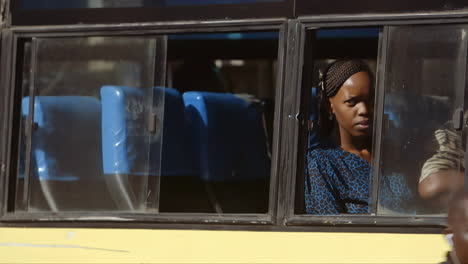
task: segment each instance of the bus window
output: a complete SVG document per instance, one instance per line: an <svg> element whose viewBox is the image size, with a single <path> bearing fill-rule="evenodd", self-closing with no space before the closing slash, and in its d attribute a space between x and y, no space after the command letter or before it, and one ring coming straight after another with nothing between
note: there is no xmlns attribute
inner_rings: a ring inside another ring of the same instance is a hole
<svg viewBox="0 0 468 264"><path fill-rule="evenodd" d="M28 211L118 211L150 210L154 205L151 193L155 193L156 184L149 184L155 180L147 175L159 175L159 158L162 130L149 130L152 115L163 116L162 107L164 93L157 89L153 89L157 39L150 37L70 37L66 38L38 38L26 43L23 83L23 94L19 111L22 121L20 150L17 182L18 187L16 208ZM150 150L150 145L155 149L153 154ZM123 150L118 152L113 149Z"/></svg>
<svg viewBox="0 0 468 264"><path fill-rule="evenodd" d="M187 150L183 156L178 152L164 154L165 148L182 144L178 138L163 138L163 162L160 193L160 212L246 213L267 213L269 203L271 146L274 108L276 68L278 49L278 32L233 32L231 33L190 34L168 35L168 48L167 85L174 88L181 94L187 126L190 136L182 147ZM167 129L172 114L166 109ZM178 161L182 159L186 161L182 167ZM176 108L171 112L176 115Z"/></svg>
<svg viewBox="0 0 468 264"><path fill-rule="evenodd" d="M440 214L446 212L447 202L453 192L463 185L464 159L464 137L453 120L459 111L464 108L467 47L466 26L444 26L397 27L390 27L388 31L388 44L384 77L385 96L384 101L384 123L382 131L382 144L380 168L378 215L388 215ZM391 190L402 185L407 185L409 188L398 193Z"/></svg>
<svg viewBox="0 0 468 264"><path fill-rule="evenodd" d="M302 98L303 111L308 113L306 125L302 130L302 146L305 146L304 167L305 175L298 177L296 188L296 212L319 215L348 214L370 214L370 192L372 184L372 133L375 75L379 32L379 28L363 28L361 29L326 29L309 32L306 46L305 71L308 76L304 78Z"/></svg>
<svg viewBox="0 0 468 264"><path fill-rule="evenodd" d="M337 64L332 60L323 63L325 78L312 75L304 80L304 87L308 87L303 92L303 110L309 113L302 144L306 147L305 181L297 184L296 190L303 189L304 197L296 194L296 212L316 214L359 213L370 213L380 215L440 214L445 212L450 195L463 185L464 159L464 136L462 135L466 62L466 47L465 28L460 26L440 26L436 27L390 27L385 36L389 43L381 56L380 85L382 117L376 116L373 120L382 120L382 133L367 142L379 144L380 150L377 154L372 146L349 153L343 151L350 147L343 144L343 130L348 130L353 137L352 130L346 129L332 105L338 103L330 97L325 83L343 79L354 72L346 69L338 73L345 77L329 76L329 71ZM357 30L319 30L309 35L314 48L309 53L312 59L305 68L315 69L318 57L324 56L316 51L321 48L320 39L338 33L345 35L358 34L365 35L374 29ZM364 177L347 180L353 171L359 171ZM356 49L345 57L352 59L360 52ZM323 105L323 92L330 103ZM376 52L374 58L368 65L376 65ZM366 153L371 157L366 164ZM344 51L337 51L340 58ZM359 55L358 59L370 59ZM373 41L379 41L376 34ZM331 132L337 126L339 131Z"/></svg>
<svg viewBox="0 0 468 264"><path fill-rule="evenodd" d="M134 211L150 213L165 212L228 213L267 213L269 206L271 151L275 97L275 87L279 32L234 32L230 33L186 34L152 37L89 37L41 38L25 41L20 116L21 120L16 201L15 210L38 211Z"/></svg>

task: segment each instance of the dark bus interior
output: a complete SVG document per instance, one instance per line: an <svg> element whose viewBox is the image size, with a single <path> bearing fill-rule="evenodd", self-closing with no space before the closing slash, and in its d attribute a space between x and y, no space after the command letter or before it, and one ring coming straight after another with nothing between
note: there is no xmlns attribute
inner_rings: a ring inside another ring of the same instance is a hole
<svg viewBox="0 0 468 264"><path fill-rule="evenodd" d="M271 150L274 107L276 72L278 49L278 32L240 32L238 33L229 33L174 35L168 35L167 70L167 84L183 93L191 91L240 94L249 94L260 100L263 114L263 123L266 142L262 142L267 147L269 162L271 158ZM268 175L252 180L247 179L227 181L223 180L208 181L200 181L200 177L186 176L181 178L173 177L166 177L161 177L161 195L160 208L161 212L221 212L228 213L267 213L270 176ZM221 141L217 143L222 151L223 142L236 141L236 133L248 127L240 128L230 127L226 135L213 135L213 137L223 137ZM243 152L239 155L255 159L252 153ZM229 116L225 116L221 122L232 122ZM269 173L270 164L262 173ZM263 166L259 161L258 166Z"/></svg>

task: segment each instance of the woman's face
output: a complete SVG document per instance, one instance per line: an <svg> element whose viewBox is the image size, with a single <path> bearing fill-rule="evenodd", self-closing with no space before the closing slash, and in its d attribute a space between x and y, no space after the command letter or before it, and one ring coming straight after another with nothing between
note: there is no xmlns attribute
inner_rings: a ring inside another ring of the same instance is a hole
<svg viewBox="0 0 468 264"><path fill-rule="evenodd" d="M341 131L345 131L354 137L364 136L369 134L371 130L372 114L371 106L373 103L371 85L369 76L367 72L358 72L347 79L340 88L335 96L329 99L332 113L335 115Z"/></svg>

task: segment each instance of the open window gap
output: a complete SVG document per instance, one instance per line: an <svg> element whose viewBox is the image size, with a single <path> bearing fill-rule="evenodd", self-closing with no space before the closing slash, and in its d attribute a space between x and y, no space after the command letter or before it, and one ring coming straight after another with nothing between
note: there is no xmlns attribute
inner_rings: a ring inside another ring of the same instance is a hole
<svg viewBox="0 0 468 264"><path fill-rule="evenodd" d="M373 133L371 127L365 128L363 134L360 138L366 137L367 147L361 152L368 161L354 153L343 151L340 141L343 137L340 127L348 126L339 115L339 109L327 108L338 93L331 94L328 100L326 93L327 85L324 89L321 85L321 76L326 76L333 79L329 73L341 67L358 67L362 68L343 79L341 85L348 79L363 71L369 89L365 96L365 116L346 116L354 122L366 119L368 123L373 123L374 116L371 109L373 104L375 84L374 83L377 64L377 57L380 28L324 28L306 31L306 39L304 65L304 70L302 80L303 93L301 107L300 138L299 161L295 191L295 214L302 214L306 213L324 215L351 213L372 213L372 170L371 161L374 156L372 141ZM318 182L322 177L311 179L311 170L318 170L325 174L332 173L339 182L333 183L329 182L324 184L337 184L327 189L332 198L320 196L326 194L318 191L322 187ZM313 161L313 152L322 151L320 161ZM347 171L333 171L334 166L340 166ZM358 189L353 196L351 191L354 187ZM330 71L330 65L340 65ZM341 165L335 164L333 159L339 160ZM311 168L312 164L315 164L321 168ZM334 106L340 106L341 102L336 101ZM321 204L328 208L321 211ZM330 172L325 168L330 163ZM354 125L347 129L355 129ZM328 115L323 111L330 111ZM351 161L349 157L356 158ZM335 200L329 204L330 199ZM355 163L360 165L353 167Z"/></svg>

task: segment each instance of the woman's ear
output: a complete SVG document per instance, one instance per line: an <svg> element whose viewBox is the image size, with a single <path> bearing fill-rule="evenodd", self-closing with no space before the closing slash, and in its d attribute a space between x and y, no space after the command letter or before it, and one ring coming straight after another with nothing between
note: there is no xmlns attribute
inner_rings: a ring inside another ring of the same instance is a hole
<svg viewBox="0 0 468 264"><path fill-rule="evenodd" d="M334 114L334 110L333 105L331 97L330 99L327 100L329 100L329 104L328 105L329 109L328 109L330 113Z"/></svg>

